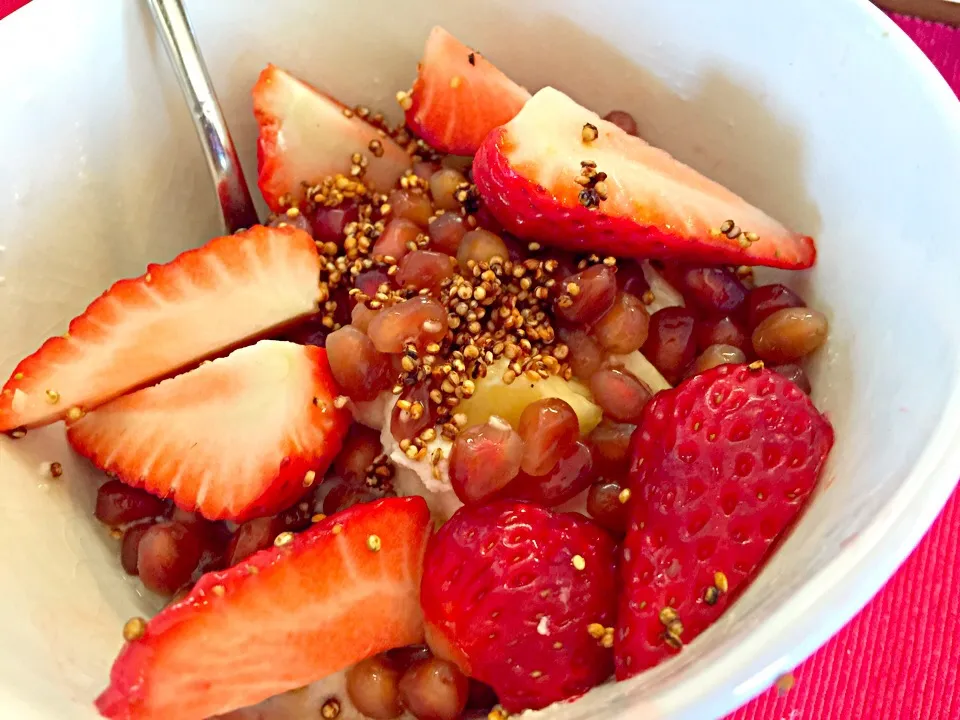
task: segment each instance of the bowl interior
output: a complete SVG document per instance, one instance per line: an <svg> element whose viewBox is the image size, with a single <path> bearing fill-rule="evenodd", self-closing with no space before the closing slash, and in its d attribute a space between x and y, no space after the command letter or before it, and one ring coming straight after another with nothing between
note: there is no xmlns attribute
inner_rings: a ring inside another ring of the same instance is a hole
<svg viewBox="0 0 960 720"><path fill-rule="evenodd" d="M590 9L575 0L470 3L411 0L389 14L375 4L282 0L196 0L187 3L251 182L256 178L249 88L267 61L285 67L345 102L396 111L394 93L409 86L428 29L441 23L531 90L550 83L601 113L623 107L638 117L642 135L796 228L819 238L820 260L816 270L790 279L810 302L829 311L833 334L812 369L817 401L835 423L838 441L813 506L758 580L721 621L672 661L629 683L598 688L576 703L547 711L556 717L613 717L643 708L653 717L716 717L753 695L823 642L881 585L931 522L958 476L960 330L951 312L960 306L957 188L960 184L960 118L954 97L915 47L865 1L814 0L805 4L637 0ZM112 282L220 233L215 199L188 115L141 2L38 0L0 24L0 68L24 68L0 75L0 218L0 369L4 374ZM0 437L0 587L10 589L0 597L0 714L9 718L93 718L90 701L104 685L125 618L157 608L118 568L116 543L90 517L98 475L71 455L58 425L14 442ZM47 481L44 468L53 460L65 465L61 481Z"/></svg>

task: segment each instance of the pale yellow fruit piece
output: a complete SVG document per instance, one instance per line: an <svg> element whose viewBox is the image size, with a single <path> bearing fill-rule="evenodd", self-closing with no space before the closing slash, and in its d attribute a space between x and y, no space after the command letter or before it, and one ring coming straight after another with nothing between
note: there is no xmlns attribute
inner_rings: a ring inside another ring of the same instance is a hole
<svg viewBox="0 0 960 720"><path fill-rule="evenodd" d="M646 384L654 394L672 387L650 361L638 351L623 355L614 355L609 357L609 362L614 365L618 365Z"/></svg>
<svg viewBox="0 0 960 720"><path fill-rule="evenodd" d="M685 304L682 294L670 285L666 280L648 261L644 261L642 265L643 273L653 295L653 302L647 306L648 313L652 314L667 307L681 307Z"/></svg>
<svg viewBox="0 0 960 720"><path fill-rule="evenodd" d="M587 387L576 380L567 381L555 376L533 382L523 377L518 378L508 385L503 382L502 377L507 368L507 360L503 359L489 367L485 378L477 382L476 390L473 396L459 405L456 411L466 414L468 426L485 423L493 415L499 416L516 428L521 414L530 403L545 398L558 398L567 402L576 411L582 435L588 433L601 421L602 409L594 403Z"/></svg>

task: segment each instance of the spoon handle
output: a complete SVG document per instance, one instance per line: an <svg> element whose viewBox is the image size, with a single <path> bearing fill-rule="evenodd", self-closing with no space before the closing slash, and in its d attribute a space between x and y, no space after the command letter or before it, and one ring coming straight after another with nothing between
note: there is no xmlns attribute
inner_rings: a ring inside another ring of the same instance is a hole
<svg viewBox="0 0 960 720"><path fill-rule="evenodd" d="M258 223L257 215L226 123L181 0L146 0L175 72L184 97L189 106L216 188L226 230L231 233Z"/></svg>

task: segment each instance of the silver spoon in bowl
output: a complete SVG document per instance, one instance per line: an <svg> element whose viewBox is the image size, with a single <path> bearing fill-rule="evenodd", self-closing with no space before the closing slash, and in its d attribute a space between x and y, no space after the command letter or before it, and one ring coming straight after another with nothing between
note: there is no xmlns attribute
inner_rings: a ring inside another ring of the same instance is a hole
<svg viewBox="0 0 960 720"><path fill-rule="evenodd" d="M226 231L230 233L257 224L259 220L238 159L237 153L181 0L146 0L177 77L182 92L190 110L216 190Z"/></svg>

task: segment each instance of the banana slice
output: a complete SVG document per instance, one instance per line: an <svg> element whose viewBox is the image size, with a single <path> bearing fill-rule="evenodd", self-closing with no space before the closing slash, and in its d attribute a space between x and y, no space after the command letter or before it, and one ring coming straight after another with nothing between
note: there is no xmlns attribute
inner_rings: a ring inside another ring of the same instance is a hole
<svg viewBox="0 0 960 720"><path fill-rule="evenodd" d="M667 307L684 306L685 304L682 294L670 285L664 277L653 267L649 261L643 261L642 266L643 273L653 295L653 302L646 308L650 314Z"/></svg>
<svg viewBox="0 0 960 720"><path fill-rule="evenodd" d="M522 411L532 402L545 398L560 398L572 406L578 418L582 435L588 433L601 421L602 409L594 403L587 387L576 380L566 381L556 375L534 382L522 377L518 378L508 385L503 382L502 377L508 366L508 360L502 359L489 367L485 378L478 382L473 396L459 405L457 411L466 414L468 426L485 423L493 414L499 416L516 428Z"/></svg>

